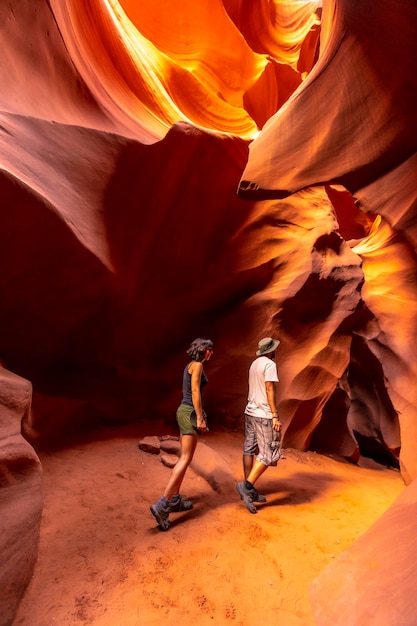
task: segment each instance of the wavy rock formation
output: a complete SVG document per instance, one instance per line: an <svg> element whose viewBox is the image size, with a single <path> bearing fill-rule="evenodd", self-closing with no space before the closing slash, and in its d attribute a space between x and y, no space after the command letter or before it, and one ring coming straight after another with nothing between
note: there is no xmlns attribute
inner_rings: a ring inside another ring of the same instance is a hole
<svg viewBox="0 0 417 626"><path fill-rule="evenodd" d="M40 462L33 449L21 435L21 422L30 410L32 388L29 382L0 367L0 501L1 521L0 548L2 556L0 567L0 624L10 624L14 616L20 600L31 578L37 555L39 528L43 502L41 483L41 469Z"/></svg>
<svg viewBox="0 0 417 626"><path fill-rule="evenodd" d="M279 409L284 422L284 446L334 453L356 462L361 452L400 469L407 484L417 476L415 453L417 400L415 396L416 200L415 48L416 4L405 0L324 0L297 2L286 0L181 0L172 12L153 1L13 0L0 6L2 57L0 79L0 152L1 264L0 357L5 367L33 385L32 408L23 412L23 434L36 448L95 423L171 417L178 400L178 377L189 341L201 334L215 339L207 409L214 423L239 421L245 402L248 366L260 335L279 335ZM24 509L21 550L33 555L40 518L36 462L26 484L33 489L33 505ZM27 575L16 574L12 558L6 574L21 588ZM16 379L9 374L4 385L12 396ZM26 502L27 494L15 489L16 502Z"/></svg>
<svg viewBox="0 0 417 626"><path fill-rule="evenodd" d="M416 622L417 608L412 591L414 542L409 513L416 507L415 480L417 469L414 450L416 437L415 359L413 352L416 336L416 243L414 233L416 198L416 150L415 67L416 41L412 34L417 24L417 6L407 2L353 2L324 3L322 48L318 62L304 83L265 126L261 134L251 143L248 164L242 176L240 194L254 200L284 198L310 185L341 184L354 196L356 206L367 216L378 215L365 238L352 234L352 251L362 259L363 283L358 304L344 329L350 339L350 354L345 375L339 378L335 392L321 412L321 422L316 429L311 442L317 447L345 446L351 433L363 451L386 463L398 455L404 481L411 484L405 495L406 507L399 501L390 512L312 585L312 594L316 620L320 626L339 624L412 624ZM346 224L346 202L341 203L329 187L341 227ZM393 568L390 548L396 552L401 543L401 560ZM337 437L332 436L336 425L335 415L347 425L348 432L337 424ZM396 76L388 90L384 85L387 75ZM293 418L287 432L295 428ZM318 375L310 379L318 384Z"/></svg>
<svg viewBox="0 0 417 626"><path fill-rule="evenodd" d="M366 238L352 248L363 260L364 286L361 291L362 303L368 311L352 329L357 337L352 347L351 366L347 378L352 390L351 426L360 436L374 439L395 454L401 449L400 458L402 471L407 483L416 476L417 470L413 448L415 436L414 358L409 350L416 336L416 318L413 312L403 314L405 301L413 307L415 287L415 241L412 234L414 221L417 136L414 129L416 116L414 90L408 88L410 78L417 75L413 62L417 45L411 33L417 22L417 6L407 2L352 2L324 3L323 22L325 26L320 58L305 82L265 126L261 134L251 143L249 160L242 177L240 194L252 198L283 198L309 185L336 183L344 185L364 212L381 216ZM382 88L385 76L392 71L397 76L389 91ZM364 382L363 371L371 371L368 381ZM371 25L363 28L365 14ZM357 404L366 408L358 416ZM333 102L330 115L329 106L331 92ZM368 397L373 387L374 401ZM394 283L389 278L395 272Z"/></svg>

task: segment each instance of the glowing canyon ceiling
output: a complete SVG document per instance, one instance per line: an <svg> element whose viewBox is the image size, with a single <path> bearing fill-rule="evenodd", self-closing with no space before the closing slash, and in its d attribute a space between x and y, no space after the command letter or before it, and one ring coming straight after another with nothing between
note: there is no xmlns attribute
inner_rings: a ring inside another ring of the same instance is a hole
<svg viewBox="0 0 417 626"><path fill-rule="evenodd" d="M187 345L196 336L209 336L216 342L206 406L214 423L239 421L245 402L248 366L261 335L279 336L279 408L284 424L284 446L330 452L356 462L361 451L389 465L398 466L407 485L416 477L417 399L415 346L417 333L416 183L417 179L416 49L417 5L413 0L123 0L12 0L0 4L0 204L1 210L0 339L3 458L25 468L36 496L27 500L26 518L40 521L40 467L33 447L90 424L170 417L178 401L178 382ZM35 553L35 529L21 548L28 578Z"/></svg>

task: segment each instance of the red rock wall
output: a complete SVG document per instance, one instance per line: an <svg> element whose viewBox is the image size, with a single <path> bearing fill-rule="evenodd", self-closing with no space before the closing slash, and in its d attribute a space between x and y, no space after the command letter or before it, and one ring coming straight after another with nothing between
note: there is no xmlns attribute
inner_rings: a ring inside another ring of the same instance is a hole
<svg viewBox="0 0 417 626"><path fill-rule="evenodd" d="M98 0L11 1L0 6L2 62L0 76L0 296L0 357L7 368L33 384L33 409L22 416L26 439L39 446L94 423L132 421L151 417L172 419L179 397L178 386L188 343L196 336L209 336L215 341L215 356L208 368L207 408L213 424L239 422L245 405L247 370L261 335L279 335L279 408L284 424L284 445L335 453L356 461L361 450L388 464L399 464L407 484L417 476L415 371L416 307L415 211L416 205L416 4L400 0L323 0L299 3L282 0L181 0L174 14L162 11L154 0L103 3Z"/></svg>
<svg viewBox="0 0 417 626"><path fill-rule="evenodd" d="M11 623L20 600L31 578L36 559L43 500L41 486L41 468L39 460L33 449L21 435L21 422L30 411L32 385L27 381L0 367L0 551L2 556L0 563L0 624L7 625Z"/></svg>
<svg viewBox="0 0 417 626"><path fill-rule="evenodd" d="M414 302L416 268L414 227L417 135L415 129L416 70L413 60L417 45L412 33L417 23L417 9L414 4L393 1L356 3L347 1L324 3L320 58L306 80L290 99L267 123L258 137L251 143L248 163L242 176L240 194L253 200L265 198L283 198L309 185L341 183L354 197L359 208L367 215L381 215L366 237L352 249L363 261L364 284L361 290L361 307L367 308L367 317L357 317L350 330L363 337L365 342L359 356L352 352L348 381L354 389L348 424L361 435L375 440L396 454L401 447L400 459L403 476L408 483L416 476L417 467L413 451L416 434L415 426L414 363L409 347L414 344L417 330ZM376 402L369 401L369 383L373 378L373 388L377 387ZM360 368L373 371L365 385ZM384 84L387 76L393 77L389 87ZM341 212L346 224L345 202ZM337 212L338 199L332 194ZM361 345L356 341L353 350Z"/></svg>

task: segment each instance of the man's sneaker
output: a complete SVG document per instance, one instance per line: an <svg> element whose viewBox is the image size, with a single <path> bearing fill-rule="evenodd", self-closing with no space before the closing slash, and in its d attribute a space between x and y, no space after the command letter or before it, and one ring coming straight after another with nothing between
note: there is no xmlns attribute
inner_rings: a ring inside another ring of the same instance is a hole
<svg viewBox="0 0 417 626"><path fill-rule="evenodd" d="M169 529L170 525L169 516L170 510L169 503L164 497L164 501L162 498L150 506L150 510L152 514L155 518L161 530L165 531Z"/></svg>
<svg viewBox="0 0 417 626"><path fill-rule="evenodd" d="M236 483L236 488L240 496L244 503L247 508L251 513L256 514L257 510L253 503L253 495L252 490L247 489L244 481Z"/></svg>
<svg viewBox="0 0 417 626"><path fill-rule="evenodd" d="M172 498L168 502L169 508L169 512L177 512L188 511L193 508L193 501L183 498L180 494Z"/></svg>
<svg viewBox="0 0 417 626"><path fill-rule="evenodd" d="M254 486L253 489L249 490L252 495L252 502L264 503L268 502L267 501L266 497L258 492Z"/></svg>

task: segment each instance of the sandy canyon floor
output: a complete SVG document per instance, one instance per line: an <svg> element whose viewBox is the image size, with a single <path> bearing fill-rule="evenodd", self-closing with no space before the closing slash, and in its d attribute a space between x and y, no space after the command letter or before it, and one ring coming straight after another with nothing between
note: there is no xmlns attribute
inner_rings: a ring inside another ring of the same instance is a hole
<svg viewBox="0 0 417 626"><path fill-rule="evenodd" d="M189 469L181 491L195 502L193 511L171 515L171 529L165 533L158 530L148 506L161 495L170 471L157 456L139 450L138 441L145 435L176 434L176 430L156 425L114 430L104 430L79 440L68 448L43 451L40 455L44 470L44 510L41 528L39 556L32 580L21 603L13 626L75 626L89 624L100 626L220 625L241 626L309 626L314 624L308 590L313 579L371 526L405 488L399 473L363 458L358 467L327 456L286 449L277 467L268 469L257 485L268 501L254 516L247 511L236 492L234 482L241 479L241 453L243 434L239 432L211 432L201 437L196 454L196 467ZM206 479L204 465L208 466L212 476L221 476L220 490L216 491Z"/></svg>

